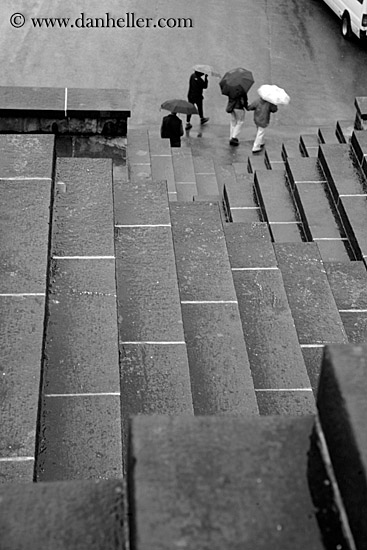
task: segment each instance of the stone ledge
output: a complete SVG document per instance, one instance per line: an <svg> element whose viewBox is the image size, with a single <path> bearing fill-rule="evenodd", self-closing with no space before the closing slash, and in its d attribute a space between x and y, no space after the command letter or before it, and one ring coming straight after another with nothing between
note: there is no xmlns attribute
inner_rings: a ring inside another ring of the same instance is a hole
<svg viewBox="0 0 367 550"><path fill-rule="evenodd" d="M109 89L55 88L39 87L0 87L0 133L33 133L76 134L89 135L100 134L110 136L127 135L127 119L131 116L129 94L127 90Z"/></svg>

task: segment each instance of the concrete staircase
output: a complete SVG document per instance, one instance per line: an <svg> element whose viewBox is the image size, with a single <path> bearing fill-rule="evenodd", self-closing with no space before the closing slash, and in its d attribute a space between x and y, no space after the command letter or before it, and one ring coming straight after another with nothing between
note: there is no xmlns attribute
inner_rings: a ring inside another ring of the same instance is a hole
<svg viewBox="0 0 367 550"><path fill-rule="evenodd" d="M128 132L126 158L90 158L86 155L61 157L57 137L0 135L0 150L4 152L0 175L2 246L1 316L2 320L2 423L0 429L0 536L5 548L125 548L138 549L242 547L262 548L366 548L364 527L358 517L366 505L365 446L362 426L366 410L360 399L365 385L366 304L365 197L367 140L363 131L354 130L351 142L343 133L346 122L301 136L299 140L286 140L254 157L239 153L234 162L225 163L187 138L180 149L173 149L153 131L144 128ZM338 438L353 449L347 474L339 457ZM356 365L357 378L345 376L348 362ZM356 463L362 472L360 487L351 472ZM357 497L351 497L345 476L350 474ZM338 431L339 414L348 436ZM71 525L67 535L62 534L65 524Z"/></svg>

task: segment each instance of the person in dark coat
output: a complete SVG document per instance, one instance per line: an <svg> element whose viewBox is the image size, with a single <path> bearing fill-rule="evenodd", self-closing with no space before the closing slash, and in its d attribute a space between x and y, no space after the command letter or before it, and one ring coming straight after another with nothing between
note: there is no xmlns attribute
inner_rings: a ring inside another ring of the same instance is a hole
<svg viewBox="0 0 367 550"><path fill-rule="evenodd" d="M203 90L208 88L208 75L200 72L196 70L190 77L189 84L188 97L188 101L193 104L197 107L200 118L201 124L208 122L209 118L204 117L203 108ZM186 130L192 129L191 120L191 115L187 115ZM202 78L204 75L204 79Z"/></svg>
<svg viewBox="0 0 367 550"><path fill-rule="evenodd" d="M225 111L231 115L230 128L230 145L239 146L239 141L238 137L240 133L245 117L245 112L248 108L248 99L247 94L244 90L241 95L234 98L228 98L228 103Z"/></svg>
<svg viewBox="0 0 367 550"><path fill-rule="evenodd" d="M161 128L161 137L170 139L170 143L171 147L181 147L181 138L184 134L183 125L181 120L176 113L171 113L163 118Z"/></svg>

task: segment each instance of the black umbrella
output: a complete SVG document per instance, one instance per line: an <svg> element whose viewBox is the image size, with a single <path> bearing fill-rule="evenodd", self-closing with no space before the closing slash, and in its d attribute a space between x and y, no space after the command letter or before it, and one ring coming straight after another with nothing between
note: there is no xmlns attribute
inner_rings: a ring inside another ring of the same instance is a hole
<svg viewBox="0 0 367 550"><path fill-rule="evenodd" d="M231 99L235 99L243 94L244 92L247 93L253 84L254 80L252 72L246 69L242 68L238 68L227 71L219 83L223 95L230 97Z"/></svg>
<svg viewBox="0 0 367 550"><path fill-rule="evenodd" d="M192 114L198 114L197 108L191 103L185 100L181 99L170 99L172 100L167 100L161 104L161 108L169 111L173 113Z"/></svg>

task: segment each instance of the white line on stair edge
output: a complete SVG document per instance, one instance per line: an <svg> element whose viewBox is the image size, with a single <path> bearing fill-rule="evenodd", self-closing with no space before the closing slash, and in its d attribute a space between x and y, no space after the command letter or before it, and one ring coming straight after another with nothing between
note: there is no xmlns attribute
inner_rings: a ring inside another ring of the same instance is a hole
<svg viewBox="0 0 367 550"><path fill-rule="evenodd" d="M14 177L2 177L1 176L0 181L47 181L52 181L52 178L48 177L33 177L21 176L18 176Z"/></svg>
<svg viewBox="0 0 367 550"><path fill-rule="evenodd" d="M91 393L80 393L60 394L45 394L45 397L85 397L104 396L121 396L120 392L101 392L99 393L93 392Z"/></svg>
<svg viewBox="0 0 367 550"><path fill-rule="evenodd" d="M236 300L214 300L190 301L186 301L182 300L181 303L182 304L225 304L229 303L238 304L238 301Z"/></svg>
<svg viewBox="0 0 367 550"><path fill-rule="evenodd" d="M248 271L267 270L276 270L280 269L276 266L272 266L268 267L254 267L236 268L231 268L232 271Z"/></svg>
<svg viewBox="0 0 367 550"><path fill-rule="evenodd" d="M40 296L45 297L46 295L46 293L27 293L23 292L25 293L2 293L1 292L0 297L10 297L27 296Z"/></svg>
<svg viewBox="0 0 367 550"><path fill-rule="evenodd" d="M322 348L326 345L328 345L328 343L324 344L300 344L300 347L303 348Z"/></svg>
<svg viewBox="0 0 367 550"><path fill-rule="evenodd" d="M116 224L115 227L118 228L129 228L146 227L150 228L159 227L171 227L171 224L169 223L167 224L123 224Z"/></svg>
<svg viewBox="0 0 367 550"><path fill-rule="evenodd" d="M367 313L367 309L338 309L339 313Z"/></svg>
<svg viewBox="0 0 367 550"><path fill-rule="evenodd" d="M367 195L367 194L340 194L339 197L366 197Z"/></svg>
<svg viewBox="0 0 367 550"><path fill-rule="evenodd" d="M20 457L16 456L18 457L0 457L0 462L21 462L30 461L34 461L34 457Z"/></svg>
<svg viewBox="0 0 367 550"><path fill-rule="evenodd" d="M67 116L67 105L68 93L68 89L66 86L65 90L64 99L64 112L66 118Z"/></svg>
<svg viewBox="0 0 367 550"><path fill-rule="evenodd" d="M338 237L330 238L318 238L314 237L313 240L316 241L346 241L349 239L345 238L336 238Z"/></svg>
<svg viewBox="0 0 367 550"><path fill-rule="evenodd" d="M255 387L255 392L299 392L303 391L310 392L314 391L310 388L306 387L308 388L272 388L260 389L262 388L256 389Z"/></svg>
<svg viewBox="0 0 367 550"><path fill-rule="evenodd" d="M245 206L241 207L241 206L236 207L232 207L231 205L230 210L251 210L255 209L256 210L260 210L260 207L252 206Z"/></svg>
<svg viewBox="0 0 367 550"><path fill-rule="evenodd" d="M298 180L294 180L294 183L327 183L327 180Z"/></svg>
<svg viewBox="0 0 367 550"><path fill-rule="evenodd" d="M284 222L278 221L269 221L269 224L272 225L282 225L295 224L299 224L303 222L293 221Z"/></svg>
<svg viewBox="0 0 367 550"><path fill-rule="evenodd" d="M64 259L84 259L88 260L101 259L115 259L115 256L53 256L52 259L59 259L57 260Z"/></svg>
<svg viewBox="0 0 367 550"><path fill-rule="evenodd" d="M151 345L186 345L186 341L127 341L123 342L118 342L122 345L146 345L144 344Z"/></svg>

